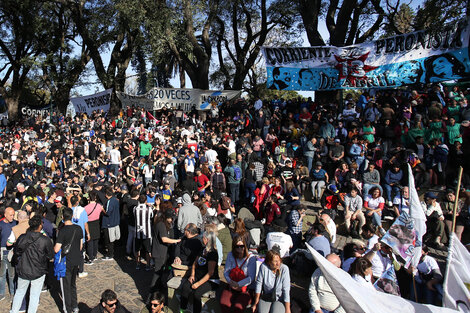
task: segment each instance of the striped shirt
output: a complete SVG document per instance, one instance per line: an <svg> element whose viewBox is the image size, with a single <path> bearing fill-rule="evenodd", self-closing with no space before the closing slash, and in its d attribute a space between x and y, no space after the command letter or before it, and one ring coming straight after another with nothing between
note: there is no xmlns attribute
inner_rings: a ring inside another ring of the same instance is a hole
<svg viewBox="0 0 470 313"><path fill-rule="evenodd" d="M153 214L153 210L145 204L139 204L134 208L134 212L136 224L136 238L141 239L152 238L152 232L151 230Z"/></svg>

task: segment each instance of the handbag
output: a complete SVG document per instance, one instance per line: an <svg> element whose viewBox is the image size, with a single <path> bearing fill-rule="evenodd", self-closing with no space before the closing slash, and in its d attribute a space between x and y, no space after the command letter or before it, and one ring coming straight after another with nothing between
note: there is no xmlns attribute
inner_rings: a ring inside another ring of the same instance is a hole
<svg viewBox="0 0 470 313"><path fill-rule="evenodd" d="M276 291L278 283L279 277L279 271L277 271L276 274L275 281L273 289L274 290L270 293L264 293L264 287L263 289L263 293L260 298L267 302L276 302Z"/></svg>
<svg viewBox="0 0 470 313"><path fill-rule="evenodd" d="M250 253L245 259L241 265L239 267L235 256L234 258L236 265L236 267L232 268L229 274L230 279L233 281L238 282L246 278L246 274L244 272L241 268L245 263L250 256ZM247 286L244 286L240 288L242 292L246 292L247 288Z"/></svg>
<svg viewBox="0 0 470 313"><path fill-rule="evenodd" d="M71 241L68 243L63 245L62 248L62 255L64 256L68 254L70 252L71 248L75 235L76 231L74 230Z"/></svg>

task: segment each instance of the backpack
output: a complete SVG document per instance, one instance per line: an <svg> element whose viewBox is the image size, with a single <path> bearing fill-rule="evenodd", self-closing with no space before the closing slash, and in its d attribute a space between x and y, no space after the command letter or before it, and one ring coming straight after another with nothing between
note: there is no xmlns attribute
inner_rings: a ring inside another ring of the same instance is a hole
<svg viewBox="0 0 470 313"><path fill-rule="evenodd" d="M240 167L236 166L231 167L233 168L234 172L234 176L236 181L240 181L242 177L241 171Z"/></svg>
<svg viewBox="0 0 470 313"><path fill-rule="evenodd" d="M123 128L123 121L120 119L118 119L117 124L116 123L117 128Z"/></svg>
<svg viewBox="0 0 470 313"><path fill-rule="evenodd" d="M237 266L230 270L229 276L232 281L238 282L246 278L246 276L244 272L241 268L245 263L250 256L251 255L248 255L240 266L238 266L237 261L235 257L234 258L236 265ZM242 287L242 292L245 292L247 288L247 286L243 286L245 287Z"/></svg>

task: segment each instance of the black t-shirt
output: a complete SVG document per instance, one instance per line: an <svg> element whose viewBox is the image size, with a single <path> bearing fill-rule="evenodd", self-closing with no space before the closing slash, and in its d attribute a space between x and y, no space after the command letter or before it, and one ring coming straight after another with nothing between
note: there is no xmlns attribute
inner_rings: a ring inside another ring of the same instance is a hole
<svg viewBox="0 0 470 313"><path fill-rule="evenodd" d="M197 237L189 238L184 237L181 242L177 245L175 253L175 257L180 257L182 265L192 266L197 256L201 254L203 247L201 240Z"/></svg>
<svg viewBox="0 0 470 313"><path fill-rule="evenodd" d="M197 258L196 262L195 277L197 282L199 280L208 273L208 265L209 261L214 261L216 265L214 271L213 275L209 278L212 279L219 279L218 268L218 254L216 250L209 251L206 255L206 251L204 250L202 254Z"/></svg>
<svg viewBox="0 0 470 313"><path fill-rule="evenodd" d="M69 253L66 256L66 261L67 265L76 266L80 264L81 255L80 254L80 243L83 238L83 235L81 227L77 225L64 225L59 231L56 242L62 244L62 249L67 243L72 243Z"/></svg>
<svg viewBox="0 0 470 313"><path fill-rule="evenodd" d="M174 238L173 229L167 230L165 223L161 221L154 226L154 234L152 242L152 256L161 261L165 262L168 256L168 252L169 244L163 243L162 238L165 237L172 239Z"/></svg>
<svg viewBox="0 0 470 313"><path fill-rule="evenodd" d="M127 216L128 225L133 226L135 226L135 222L134 207L135 207L139 204L138 200L137 200L129 197L124 199L124 203L125 209Z"/></svg>

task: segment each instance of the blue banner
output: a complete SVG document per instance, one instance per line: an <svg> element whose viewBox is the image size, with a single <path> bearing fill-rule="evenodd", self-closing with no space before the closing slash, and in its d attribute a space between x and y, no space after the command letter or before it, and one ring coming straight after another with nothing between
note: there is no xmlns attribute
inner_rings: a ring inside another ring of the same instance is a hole
<svg viewBox="0 0 470 313"><path fill-rule="evenodd" d="M387 88L420 83L432 83L466 78L470 78L469 43L470 32L468 20L463 20L442 29L440 33L431 33L423 31L406 34L359 45L344 47L263 48L267 69L267 85L269 89L288 90L327 90L357 88Z"/></svg>

